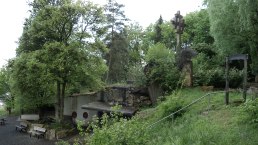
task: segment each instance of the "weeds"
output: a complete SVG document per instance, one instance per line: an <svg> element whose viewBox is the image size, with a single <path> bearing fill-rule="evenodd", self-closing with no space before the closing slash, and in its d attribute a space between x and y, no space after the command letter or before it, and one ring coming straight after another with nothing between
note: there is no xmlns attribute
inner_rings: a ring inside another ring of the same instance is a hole
<svg viewBox="0 0 258 145"><path fill-rule="evenodd" d="M146 109L138 115L129 120L122 118L115 114L108 116L106 113L101 120L97 119L95 121L91 126L93 133L83 133L84 137L86 138L82 144L93 145L214 145L227 145L231 144L238 145L254 145L258 144L258 130L253 127L253 123L256 123L258 111L257 110L257 100L253 101L248 101L243 105L230 105L226 106L224 103L224 94L215 94L211 96L209 104L207 102L207 98L201 101L188 108L187 111L177 115L177 117L173 122L168 119L161 122L152 128L145 128L149 125L159 119L174 112L183 107L207 93L201 91L197 88L192 89L183 89L178 92L166 97L167 98L159 103L156 108ZM242 97L240 93L231 93L230 99L232 103L233 101ZM252 120L252 124L248 123L247 120ZM207 113L207 106L209 110Z"/></svg>

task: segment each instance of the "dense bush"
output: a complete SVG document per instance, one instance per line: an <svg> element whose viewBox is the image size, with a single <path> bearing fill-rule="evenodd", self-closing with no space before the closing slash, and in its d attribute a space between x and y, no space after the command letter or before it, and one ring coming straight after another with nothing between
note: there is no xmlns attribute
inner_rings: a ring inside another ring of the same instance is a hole
<svg viewBox="0 0 258 145"><path fill-rule="evenodd" d="M163 89L163 90L168 92L176 88L180 79L180 73L177 68L175 64L175 57L174 52L166 48L164 44L158 43L149 48L149 49L145 58L147 63L147 65L145 69L145 73L147 78L147 83L151 84L152 83L156 83L160 84Z"/></svg>
<svg viewBox="0 0 258 145"><path fill-rule="evenodd" d="M242 87L243 77L243 70L239 70L232 68L234 69L230 69L229 74L229 86L233 88Z"/></svg>
<svg viewBox="0 0 258 145"><path fill-rule="evenodd" d="M93 133L87 142L87 144L92 145L140 145L147 144L148 140L148 132L146 126L146 124L144 124L136 118L134 118L129 120L121 118L117 122L117 118L111 118L106 115L105 114L100 122L101 126L100 128L99 125L92 125L93 129ZM109 122L114 122L112 123Z"/></svg>
<svg viewBox="0 0 258 145"><path fill-rule="evenodd" d="M220 58L215 57L211 59L206 56L205 54L201 53L199 53L197 57L193 59L193 65L194 81L194 85L196 86L211 85L217 88L224 88L225 86L225 69L224 65L225 64L221 65L221 62L216 61ZM229 83L232 88L240 87L243 79L243 72L244 71L233 68L229 70Z"/></svg>
<svg viewBox="0 0 258 145"><path fill-rule="evenodd" d="M207 85L212 85L223 84L220 82L224 82L224 71L219 66L213 65L212 67L211 62L212 60L209 58L203 53L199 53L193 60L193 67L194 81L194 85L198 86Z"/></svg>
<svg viewBox="0 0 258 145"><path fill-rule="evenodd" d="M166 97L166 101L161 102L161 104L159 104L157 108L157 112L158 118L166 117L167 116L179 110L183 107L184 103L183 99L180 99L175 93L171 95ZM185 111L184 109L183 111L179 112L174 115L174 120L177 117L182 116Z"/></svg>

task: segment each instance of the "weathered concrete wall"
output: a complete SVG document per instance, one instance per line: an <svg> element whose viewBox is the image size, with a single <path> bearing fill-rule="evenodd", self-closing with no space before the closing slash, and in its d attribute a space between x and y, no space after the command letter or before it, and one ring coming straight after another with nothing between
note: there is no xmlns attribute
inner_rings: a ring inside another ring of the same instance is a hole
<svg viewBox="0 0 258 145"><path fill-rule="evenodd" d="M132 93L132 88L114 88L110 87L103 90L105 91L100 91L96 93L81 94L77 94L69 97L66 97L64 101L64 115L67 116L72 116L72 113L75 112L77 113L77 117L76 120L84 121L87 122L92 119L93 115L97 115L98 111L94 110L84 109L81 108L82 106L92 102L100 101L105 102L109 104L119 104L124 106L128 106L136 108L136 109L143 106L148 106L152 104L150 97L145 93L144 95L141 93ZM85 112L89 113L88 114L88 118L86 119L83 118L83 113Z"/></svg>
<svg viewBox="0 0 258 145"><path fill-rule="evenodd" d="M64 103L64 115L67 116L72 116L72 113L75 112L77 113L77 118L75 119L82 121L87 121L92 118L92 116L96 114L96 112L85 109L82 109L81 106L89 103L92 102L100 100L100 96L96 93L90 93L88 94L80 94L68 97L65 98ZM88 118L86 119L83 118L83 113L86 112L88 113Z"/></svg>
<svg viewBox="0 0 258 145"><path fill-rule="evenodd" d="M82 96L78 96L77 99L77 109L76 107L77 113L77 118L78 120L82 120L87 121L92 118L92 116L96 114L96 111L91 111L87 109L83 109L81 108L83 104L84 105L88 103L93 102L94 102L99 100L99 96L98 98L97 94L89 94L91 95ZM83 113L86 112L88 113L88 118L85 120L83 117Z"/></svg>
<svg viewBox="0 0 258 145"><path fill-rule="evenodd" d="M64 115L66 116L70 116L75 109L72 107L74 106L73 103L76 99L75 99L72 97L66 97L64 100Z"/></svg>

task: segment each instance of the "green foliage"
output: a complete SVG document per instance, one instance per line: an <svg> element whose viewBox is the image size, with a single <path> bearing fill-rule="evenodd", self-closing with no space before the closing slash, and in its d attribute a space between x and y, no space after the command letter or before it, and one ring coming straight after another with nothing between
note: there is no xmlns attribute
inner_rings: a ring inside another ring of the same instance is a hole
<svg viewBox="0 0 258 145"><path fill-rule="evenodd" d="M250 0L244 1L246 0L240 0L236 3L238 3L239 10L238 13L240 17L240 22L242 27L246 32L247 42L250 50L249 51L249 55L251 56L252 62L251 66L253 74L257 75L258 73L258 46L258 40L257 42L258 34L257 36L258 29L257 24L258 20L258 16L257 9L258 11L257 5L258 7L258 2L256 1ZM247 48L248 50L248 47Z"/></svg>
<svg viewBox="0 0 258 145"><path fill-rule="evenodd" d="M70 143L62 140L54 143L56 144L54 145L70 145Z"/></svg>
<svg viewBox="0 0 258 145"><path fill-rule="evenodd" d="M161 43L165 44L168 49L174 50L174 49L176 46L176 34L174 28L171 23L172 22L166 21L164 23L160 25L160 27L162 31L161 34L162 32L162 36L163 40L162 38Z"/></svg>
<svg viewBox="0 0 258 145"><path fill-rule="evenodd" d="M100 7L89 2L81 2L83 1L74 2L71 0L52 0L54 1L42 0L39 1L35 0L29 4L32 8L30 17L25 21L24 30L19 42L19 46L17 50L17 57L14 61L12 77L13 79L13 88L19 97L19 104L23 105L22 108L26 107L31 108L38 108L43 105L54 103L54 96L55 94L58 106L57 109L61 119L63 114L63 100L68 88L74 91L72 88L76 85L80 87L83 86L91 89L96 87L100 88L103 84L101 77L105 73L106 69L104 62L101 56L106 47L99 40L103 34L103 30L99 26L104 23L103 11Z"/></svg>
<svg viewBox="0 0 258 145"><path fill-rule="evenodd" d="M194 82L194 85L197 86L207 85L211 85L218 88L223 88L225 85L225 68L221 66L223 62L217 60L225 59L225 58L218 56L209 56L210 53L207 52L206 49L201 49L201 51L193 60ZM229 81L230 87L231 87L235 88L240 86L242 82L243 78L243 71L235 68L233 68L229 70Z"/></svg>
<svg viewBox="0 0 258 145"><path fill-rule="evenodd" d="M189 103L206 94L197 88L188 88L186 89L182 89L179 93L175 93L167 98L164 102L162 102L155 108L148 109L140 112L137 116L130 120L123 119L114 114L110 117L105 114L102 118L102 120L96 120L95 124L92 123L93 133L89 134L82 132L83 137L83 141L76 141L74 145L80 144L101 145L117 144L119 145L128 144L164 145L191 145L193 144L198 145L217 144L221 145L228 144L233 144L240 145L244 144L251 145L256 144L258 140L257 136L258 130L251 125L246 123L246 118L239 117L239 112L243 112L245 115L254 114L250 112L257 112L257 101L251 103L251 107L247 101L249 113L244 111L242 106L224 106L224 94L214 94L210 100L214 107L207 111L207 104L205 99L190 107L188 111L183 113L182 117L179 117L172 122L168 120L164 120L151 128L145 128L156 120L161 118L166 114L171 114L178 104L180 105ZM232 93L232 99L240 97L239 93ZM235 122L239 119L242 122ZM159 113L165 113L162 115ZM254 113L256 117L258 115Z"/></svg>
<svg viewBox="0 0 258 145"><path fill-rule="evenodd" d="M127 38L127 34L125 26L125 22L128 21L128 20L124 14L123 7L124 9L124 5L117 3L116 0L108 0L106 5L104 6L106 18L106 24L105 28L107 31L107 33L104 40L109 50L105 57L106 57L107 64L109 69L106 75L106 83L115 83L123 81L126 81L126 73L128 69L129 57L128 43Z"/></svg>
<svg viewBox="0 0 258 145"><path fill-rule="evenodd" d="M180 123L174 124L165 123L162 125L160 125L160 128L164 129L160 132L158 132L162 137L155 139L157 140L152 140L151 144L156 145L160 144L169 145L200 145L215 144L219 142L223 144L225 140L218 140L218 138L222 138L222 134L220 133L221 129L220 127L207 119L199 117L189 116L188 117L184 117L184 121L180 119ZM159 135L157 133L153 133L153 136ZM165 130L165 126L168 128ZM169 135L171 137L166 137Z"/></svg>
<svg viewBox="0 0 258 145"><path fill-rule="evenodd" d="M188 14L184 17L186 26L184 31L183 38L183 42L189 44L193 46L197 45L200 43L212 44L214 41L213 37L210 34L210 24L209 17L208 13L206 9L203 9L199 11L192 12Z"/></svg>
<svg viewBox="0 0 258 145"><path fill-rule="evenodd" d="M243 122L247 121L247 122L256 124L257 126L258 120L258 99L250 100L252 99L247 99L245 103L244 104L241 109L242 109L242 114L240 115L243 115L244 120Z"/></svg>
<svg viewBox="0 0 258 145"><path fill-rule="evenodd" d="M54 122L56 123L52 123L47 127L50 129L56 129L54 130L58 131L66 129L71 129L71 124L69 123L64 122L60 123L58 122Z"/></svg>
<svg viewBox="0 0 258 145"><path fill-rule="evenodd" d="M147 136L146 128L140 123L134 120L123 120L123 121L116 123L113 125L109 127L102 127L102 128L98 130L96 129L94 130L94 134L90 140L90 145L100 145L98 144L112 145L116 144L117 145L125 145L123 144L130 145L139 145L146 144L148 141L146 136Z"/></svg>
<svg viewBox="0 0 258 145"><path fill-rule="evenodd" d="M2 67L4 68L1 68L0 73L0 95L2 95L10 91L9 80L8 76L8 72L6 68Z"/></svg>
<svg viewBox="0 0 258 145"><path fill-rule="evenodd" d="M142 35L143 33L143 29L140 25L136 23L137 24L130 24L127 28L126 26L127 36L129 51L129 66L132 66L142 64L143 58L142 54L141 53L143 52L142 43L143 39Z"/></svg>
<svg viewBox="0 0 258 145"><path fill-rule="evenodd" d="M175 65L175 59L174 52L166 48L164 44L158 43L149 48L148 52L146 56L147 65L145 69L146 69L147 83L156 83L160 84L162 88L166 91L171 91L176 88L180 79L180 74Z"/></svg>
<svg viewBox="0 0 258 145"><path fill-rule="evenodd" d="M222 87L224 84L224 70L220 66L215 64L213 66L212 63L213 59L207 58L207 56L203 53L199 53L193 60L194 84L195 85L199 86L200 85L213 85L216 87Z"/></svg>
<svg viewBox="0 0 258 145"><path fill-rule="evenodd" d="M46 68L46 65L40 62L38 58L42 55L41 51L36 51L35 53L31 53L23 54L16 58L13 65L13 69L12 76L13 80L12 89L15 92L16 96L17 103L19 104L18 106L26 110L27 109L33 109L38 108L45 105L48 105L54 102L53 97L54 94L52 80L53 82L53 77L49 74Z"/></svg>
<svg viewBox="0 0 258 145"><path fill-rule="evenodd" d="M125 22L129 20L125 17L124 10L123 11L124 6L123 4L119 4L116 0L107 0L107 4L104 7L106 18L107 23L106 27L109 31L109 41L111 37L113 40L114 32L118 33L122 31L124 31L123 30L125 26Z"/></svg>
<svg viewBox="0 0 258 145"><path fill-rule="evenodd" d="M153 40L154 38L154 43L156 44L157 43L161 43L163 39L162 32L161 24L162 26L163 22L163 19L161 15L156 23L155 28L155 34Z"/></svg>
<svg viewBox="0 0 258 145"><path fill-rule="evenodd" d="M258 74L257 73L257 53L258 43L257 39L258 35L257 36L258 29L257 25L258 20L256 10L257 12L257 7L258 3L257 1L249 0L248 1L242 0L227 0L229 1L221 0L208 0L208 9L211 25L211 33L215 40L216 45L219 50L220 55L225 56L240 53L245 54L249 54L251 57L251 69L254 75Z"/></svg>
<svg viewBox="0 0 258 145"><path fill-rule="evenodd" d="M109 83L115 83L128 80L127 79L127 76L129 60L129 55L128 44L125 32L120 32L122 33L115 33L114 32L112 41L108 44L108 46L110 50L107 56L108 64L109 68L108 77L106 78Z"/></svg>
<svg viewBox="0 0 258 145"><path fill-rule="evenodd" d="M0 106L0 117L5 116L7 113L4 108L4 106Z"/></svg>
<svg viewBox="0 0 258 145"><path fill-rule="evenodd" d="M158 115L158 119L159 118L165 117L179 110L183 107L184 107L184 103L183 99L179 98L176 94L176 93L173 94L169 96L166 96L166 100L162 102L157 106L157 110L156 114ZM183 110L183 111L177 113L173 116L170 117L173 119L174 119L183 115L186 111L187 110Z"/></svg>
<svg viewBox="0 0 258 145"><path fill-rule="evenodd" d="M9 109L10 113L12 108L13 110L15 101L14 98L14 93L11 92L11 81L12 83L11 75L11 71L10 67L6 66L4 66L4 67L0 69L0 100L5 103L5 107Z"/></svg>
<svg viewBox="0 0 258 145"><path fill-rule="evenodd" d="M211 44L203 43L196 43L192 46L192 50L193 48L196 52L197 50L197 53L201 53L205 55L206 58L203 59L206 59L207 57L208 60L214 58L212 57L216 56L217 52L215 50L215 46ZM214 64L214 62L209 62L212 64Z"/></svg>
<svg viewBox="0 0 258 145"><path fill-rule="evenodd" d="M176 47L176 36L174 28L171 23L172 22L167 21L161 22L160 18L157 23L154 25L152 24L146 28L144 32L143 47L144 48L146 49L152 47L152 45L156 44L157 43L164 43L167 48L172 50L173 49Z"/></svg>
<svg viewBox="0 0 258 145"><path fill-rule="evenodd" d="M228 106L224 106L224 94L214 94L211 99L211 103L215 107L207 112L207 105L206 99L190 107L189 110L182 117L178 118L172 122L165 120L157 124L150 131L150 145L171 144L176 145L190 145L194 144L198 145L215 144L235 144L239 145L246 144L251 145L256 144L257 140L257 129L250 124L246 124L246 120L243 120L239 114L242 108L238 106L236 107L230 105ZM182 97L181 99L185 101L185 105L189 103L205 94L205 93L200 91L201 90L197 88L192 89L184 89L179 92L176 97ZM241 96L239 93L233 93L230 99L238 98ZM236 119L239 119L243 122L237 122ZM247 113L244 114L247 115Z"/></svg>
<svg viewBox="0 0 258 145"><path fill-rule="evenodd" d="M138 86L142 86L146 85L146 79L147 79L144 73L144 70L142 65L140 64L136 65L134 65L129 67L127 76L128 80L130 80L134 81L134 83L133 81L134 85Z"/></svg>

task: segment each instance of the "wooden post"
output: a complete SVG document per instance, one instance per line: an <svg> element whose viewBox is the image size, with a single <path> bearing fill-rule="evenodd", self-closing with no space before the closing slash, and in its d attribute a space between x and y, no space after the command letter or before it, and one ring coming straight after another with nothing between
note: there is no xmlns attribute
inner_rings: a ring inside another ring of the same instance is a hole
<svg viewBox="0 0 258 145"><path fill-rule="evenodd" d="M247 55L245 60L244 58L244 74L243 87L243 97L244 101L246 101L246 97L247 87L247 60L248 56Z"/></svg>
<svg viewBox="0 0 258 145"><path fill-rule="evenodd" d="M226 79L225 92L225 102L227 106L229 103L229 59L230 58L226 57L226 69L225 73L226 77L225 75Z"/></svg>

